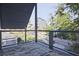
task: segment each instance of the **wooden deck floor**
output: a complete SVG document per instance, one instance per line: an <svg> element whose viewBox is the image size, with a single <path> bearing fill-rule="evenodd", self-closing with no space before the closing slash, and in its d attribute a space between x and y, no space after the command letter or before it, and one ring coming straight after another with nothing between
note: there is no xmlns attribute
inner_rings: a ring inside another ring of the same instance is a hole
<svg viewBox="0 0 79 59"><path fill-rule="evenodd" d="M33 40L32 42L21 44L9 47L7 47L3 48L2 55L5 56L69 56L67 54L63 53L60 52L54 49L52 50L49 49L48 45L46 45L43 43L39 42L35 43Z"/></svg>

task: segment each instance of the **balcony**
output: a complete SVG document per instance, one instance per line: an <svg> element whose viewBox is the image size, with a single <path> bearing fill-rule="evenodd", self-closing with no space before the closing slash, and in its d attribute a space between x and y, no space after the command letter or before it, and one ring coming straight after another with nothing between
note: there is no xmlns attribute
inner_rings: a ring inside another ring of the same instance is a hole
<svg viewBox="0 0 79 59"><path fill-rule="evenodd" d="M0 55L7 56L68 56L79 55L79 54L66 50L69 46L69 43L73 44L72 43L72 42L62 39L61 39L58 37L53 36L54 32L64 32L68 33L73 32L78 33L78 31L53 31L43 30L39 30L38 33L37 38L38 36L37 42L35 42L35 39L29 40L31 41L25 40L24 41L19 43L17 42L17 38L12 35L14 33L10 34L8 34L6 35L10 35L8 36L4 39L1 41L3 42L2 46L2 50L0 52L1 52ZM48 35L47 35L44 33L44 36L43 33L41 34L40 32L47 32L50 34ZM28 33L30 31L33 32L36 30L27 30ZM19 30L20 32L23 31L22 32L25 30ZM40 33L42 37L41 39L40 37ZM4 31L4 34L6 34L6 33ZM11 38L12 37L10 36L15 37L13 38ZM26 35L25 39L27 37ZM18 30L14 30L17 31L18 31ZM10 37L10 38L6 38L9 37ZM7 29L6 31L8 31ZM14 31L13 29L12 31Z"/></svg>

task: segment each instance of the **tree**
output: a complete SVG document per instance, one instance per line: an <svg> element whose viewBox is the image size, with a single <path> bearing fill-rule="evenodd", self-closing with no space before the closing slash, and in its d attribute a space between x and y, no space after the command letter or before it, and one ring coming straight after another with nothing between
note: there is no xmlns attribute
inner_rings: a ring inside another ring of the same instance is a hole
<svg viewBox="0 0 79 59"><path fill-rule="evenodd" d="M72 17L74 17L74 19L73 19L74 23L78 25L79 28L79 3L67 3L65 4L66 6L65 9L67 9L70 10L68 12L72 13L73 15ZM75 17L74 16L75 16Z"/></svg>
<svg viewBox="0 0 79 59"><path fill-rule="evenodd" d="M68 13L64 12L64 7L61 3L61 5L59 5L56 13L55 18L54 16L52 23L53 21L53 25L51 26L53 26L53 30L64 30L69 26L71 26L69 25L73 22L70 20L70 15Z"/></svg>
<svg viewBox="0 0 79 59"><path fill-rule="evenodd" d="M65 31L70 30L76 30L77 26L78 28L78 23L77 25L75 21L74 23L70 17L70 14L67 12L65 12L64 5L65 4L60 4L58 7L55 17L52 18L51 16L52 21L51 22L51 26L53 30L67 30ZM65 39L77 40L76 39L76 34L74 33L60 33L62 32L58 33L58 36L62 37L61 36Z"/></svg>
<svg viewBox="0 0 79 59"><path fill-rule="evenodd" d="M79 3L66 3L66 8L69 8L69 12L74 13L74 15L78 15L79 16ZM79 18L79 17L78 17L78 18Z"/></svg>

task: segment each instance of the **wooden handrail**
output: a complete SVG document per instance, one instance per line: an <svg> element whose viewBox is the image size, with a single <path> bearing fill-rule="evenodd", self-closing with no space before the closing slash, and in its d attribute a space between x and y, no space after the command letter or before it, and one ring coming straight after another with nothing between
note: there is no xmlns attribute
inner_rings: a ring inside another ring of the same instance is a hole
<svg viewBox="0 0 79 59"><path fill-rule="evenodd" d="M0 29L1 32L24 32L25 30L25 29ZM38 30L36 31L46 32L74 32L78 33L79 31L75 31L67 30L69 31L61 30ZM36 30L26 30L27 31L34 31Z"/></svg>

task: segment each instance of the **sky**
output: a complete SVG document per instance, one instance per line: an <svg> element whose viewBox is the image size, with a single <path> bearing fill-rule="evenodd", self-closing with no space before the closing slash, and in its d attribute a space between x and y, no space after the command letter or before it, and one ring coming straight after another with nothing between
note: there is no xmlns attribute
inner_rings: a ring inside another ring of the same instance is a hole
<svg viewBox="0 0 79 59"><path fill-rule="evenodd" d="M38 3L37 6L37 17L41 17L41 18L46 20L47 22L49 20L50 16L51 13L53 16L55 15L58 4L54 3ZM33 10L30 20L33 25L34 23L34 19L35 21L34 16L35 16L34 13L35 13L34 10Z"/></svg>
<svg viewBox="0 0 79 59"><path fill-rule="evenodd" d="M38 11L37 9L38 17L40 17L44 19L48 19L48 17L49 19L51 12L53 16L54 15L57 8L57 5L59 4L53 3L41 3L37 4L38 8L37 6Z"/></svg>

